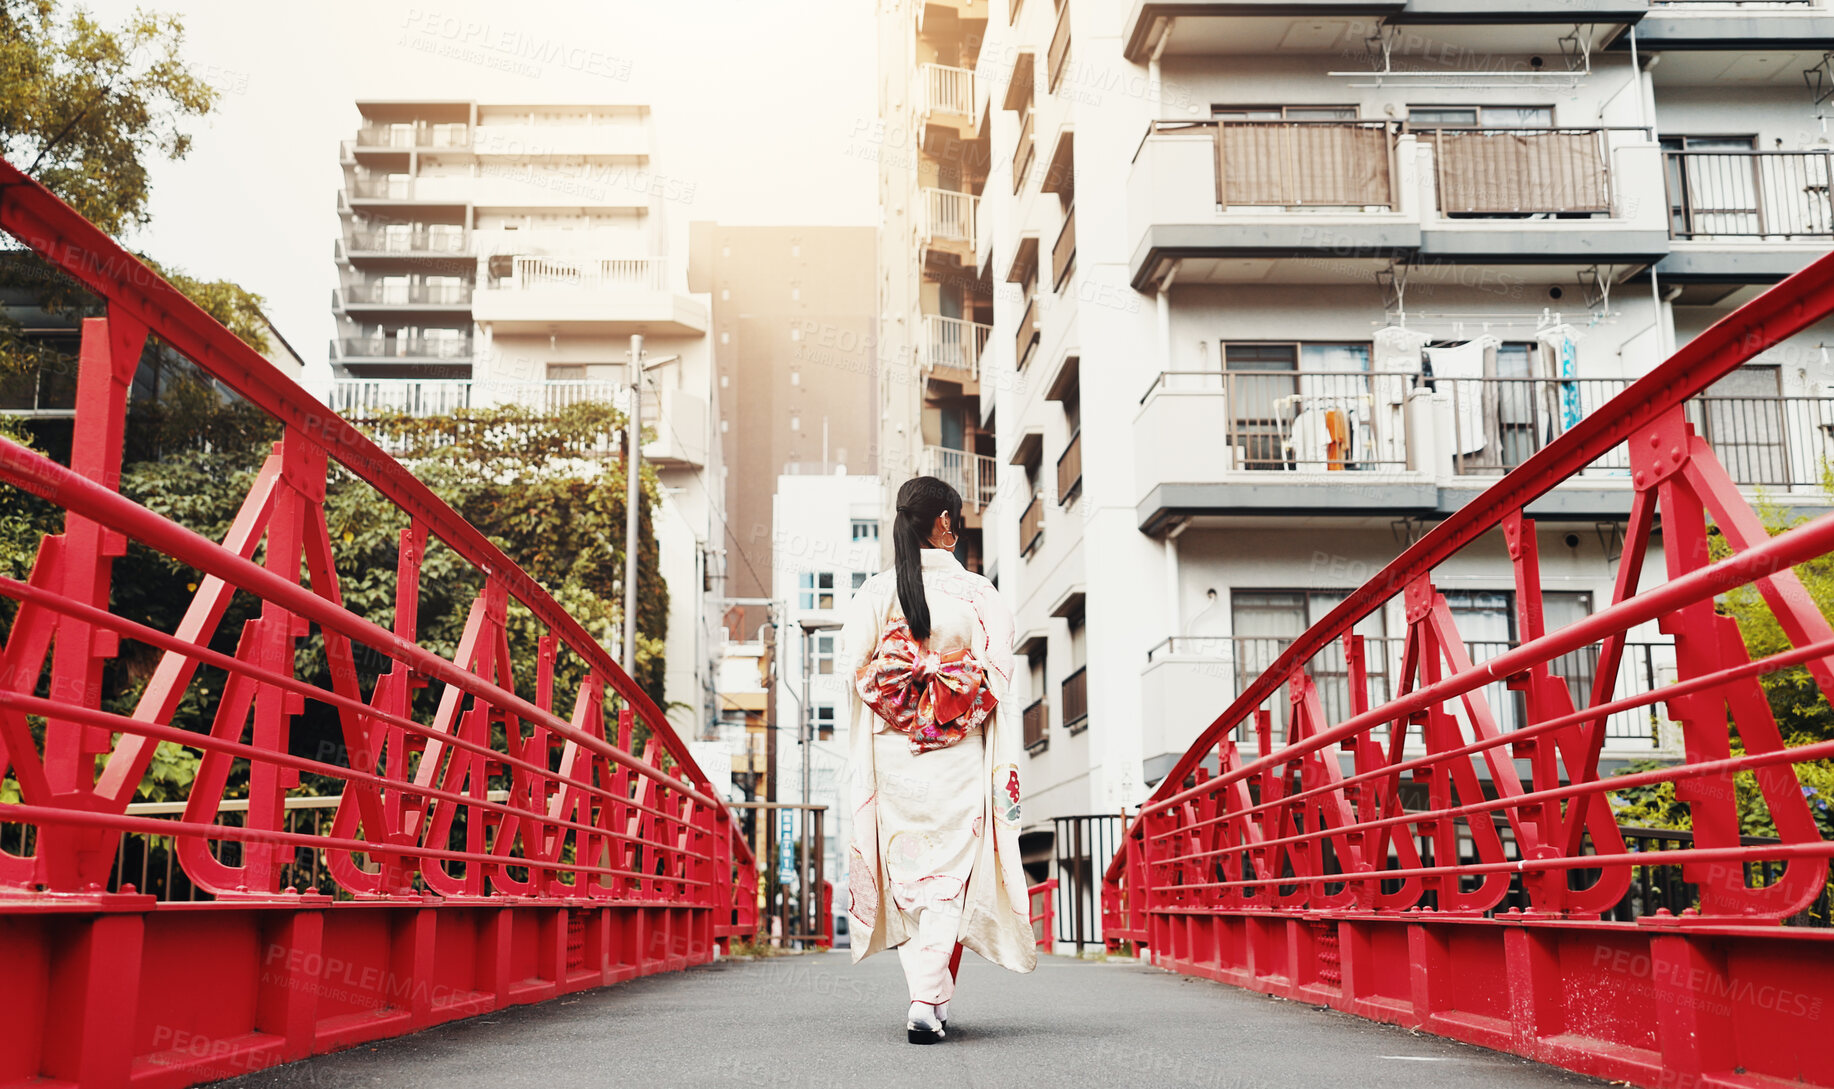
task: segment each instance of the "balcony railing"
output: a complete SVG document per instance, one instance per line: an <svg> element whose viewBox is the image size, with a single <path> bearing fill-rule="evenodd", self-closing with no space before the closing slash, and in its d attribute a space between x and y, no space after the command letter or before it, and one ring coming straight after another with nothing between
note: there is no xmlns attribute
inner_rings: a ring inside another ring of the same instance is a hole
<svg viewBox="0 0 1834 1089"><path fill-rule="evenodd" d="M993 457L942 447L930 446L925 448L925 474L942 480L956 489L970 509L979 511L992 503L997 491L997 462Z"/></svg>
<svg viewBox="0 0 1834 1089"><path fill-rule="evenodd" d="M1417 373L1294 371L1231 371L1227 372L1170 372L1160 375L1148 397L1158 391L1221 394L1220 421L1225 446L1231 453L1231 467L1238 470L1323 472L1380 470L1399 471L1409 468L1403 409L1409 392L1421 379Z"/></svg>
<svg viewBox="0 0 1834 1089"><path fill-rule="evenodd" d="M350 197L400 201L415 200L414 178L406 173L346 179L346 192Z"/></svg>
<svg viewBox="0 0 1834 1089"><path fill-rule="evenodd" d="M1042 751L1048 744L1048 702L1041 698L1028 705L1023 712L1023 742L1027 750L1033 752Z"/></svg>
<svg viewBox="0 0 1834 1089"><path fill-rule="evenodd" d="M1016 196L1022 189L1035 158L1034 113L1031 109L1025 109L1021 123L1021 127L1014 152L1013 163L1013 192Z"/></svg>
<svg viewBox="0 0 1834 1089"><path fill-rule="evenodd" d="M1204 664L1227 675L1236 696L1292 645L1292 638L1267 636L1182 636L1169 639L1148 653L1149 662L1181 660ZM1674 647L1668 643L1629 642L1620 663L1611 699L1647 693L1672 678ZM1365 636L1363 645L1370 706L1379 706L1399 690L1405 653L1405 639ZM1333 644L1309 663L1306 670L1317 686L1327 715L1348 718L1352 713L1349 664L1341 642ZM1599 647L1587 646L1551 662L1552 673L1565 679L1576 708L1589 706L1599 662ZM1623 742L1654 743L1657 723L1649 707L1613 714L1607 721L1606 738ZM1520 694L1509 689L1506 678L1501 678L1482 690L1501 730L1515 730L1525 721ZM1494 658L1517 645L1508 641L1467 642L1465 650L1475 664ZM1276 725L1283 723L1287 699L1284 690L1271 702Z"/></svg>
<svg viewBox="0 0 1834 1089"><path fill-rule="evenodd" d="M1035 297L1028 297L1016 330L1015 347L1015 369L1020 370L1024 369L1041 337Z"/></svg>
<svg viewBox="0 0 1834 1089"><path fill-rule="evenodd" d="M974 72L970 69L927 63L921 66L924 115L946 114L972 118L975 110Z"/></svg>
<svg viewBox="0 0 1834 1089"><path fill-rule="evenodd" d="M1609 130L1601 128L1477 128L1413 130L1434 147L1439 208L1446 216L1495 217L1501 216L1609 214L1612 210L1612 190L1607 143Z"/></svg>
<svg viewBox="0 0 1834 1089"><path fill-rule="evenodd" d="M1077 249L1075 208L1073 204L1066 212L1060 232L1053 248L1053 289L1060 291L1074 267Z"/></svg>
<svg viewBox="0 0 1834 1089"><path fill-rule="evenodd" d="M1629 379L1459 378L1423 379L1423 384L1450 395L1452 410L1453 468L1457 474L1498 474L1513 469L1629 386ZM1628 471L1628 452L1621 448L1592 465L1593 472Z"/></svg>
<svg viewBox="0 0 1834 1089"><path fill-rule="evenodd" d="M465 379L341 379L332 385L331 407L341 415L358 420L389 412L419 416L446 415L458 410L493 405L515 405L538 411L553 411L574 404L594 402L621 404L627 400L627 387L620 383L605 381L489 382ZM653 397L645 403L645 421L654 419Z"/></svg>
<svg viewBox="0 0 1834 1089"><path fill-rule="evenodd" d="M449 337L427 337L383 333L350 337L334 338L331 343L333 356L340 359L435 359L448 360L469 359L472 354L472 338L468 335Z"/></svg>
<svg viewBox="0 0 1834 1089"><path fill-rule="evenodd" d="M1829 191L1834 178L1834 152L1826 150L1798 151L1670 151L1665 153L1673 237L1680 239L1731 238L1760 238L1778 240L1834 238L1834 200Z"/></svg>
<svg viewBox="0 0 1834 1089"><path fill-rule="evenodd" d="M1062 505L1066 505L1072 501L1081 493L1083 480L1082 457L1080 446L1080 429L1070 439L1057 464L1058 502Z"/></svg>
<svg viewBox="0 0 1834 1089"><path fill-rule="evenodd" d="M348 248L353 253L419 254L455 255L467 252L467 234L463 226L438 224L434 225L403 225L398 227L358 228L348 232Z"/></svg>
<svg viewBox="0 0 1834 1089"><path fill-rule="evenodd" d="M1077 670L1064 679L1061 687L1063 724L1067 732L1073 735L1086 730L1089 724L1087 693L1087 667Z"/></svg>
<svg viewBox="0 0 1834 1089"><path fill-rule="evenodd" d="M926 372L957 381L978 379L980 360L992 327L963 319L925 315L923 363Z"/></svg>
<svg viewBox="0 0 1834 1089"><path fill-rule="evenodd" d="M1394 208L1396 203L1393 162L1395 126L1390 122L1303 121L1226 121L1206 123L1168 123L1153 126L1153 132L1185 132L1213 126L1218 204L1225 207L1297 207Z"/></svg>
<svg viewBox="0 0 1834 1089"><path fill-rule="evenodd" d="M448 284L418 284L371 282L346 285L336 290L337 301L343 305L388 306L407 306L422 305L463 307L471 301L472 285L468 283Z"/></svg>
<svg viewBox="0 0 1834 1089"><path fill-rule="evenodd" d="M426 148L463 148L469 145L468 126L463 123L442 123L415 122L396 124L373 123L361 126L357 131L356 143L359 148L380 148L403 149Z"/></svg>
<svg viewBox="0 0 1834 1089"><path fill-rule="evenodd" d="M968 193L926 187L923 191L924 196L922 229L923 237L930 242L961 242L972 248L974 244L978 198Z"/></svg>
<svg viewBox="0 0 1834 1089"><path fill-rule="evenodd" d="M1034 551L1042 536L1044 511L1042 493L1035 493L1030 502L1020 517L1020 528L1019 539L1022 556L1028 556Z"/></svg>
<svg viewBox="0 0 1834 1089"><path fill-rule="evenodd" d="M513 258L510 276L497 278L492 287L522 290L564 289L664 291L668 290L667 261L660 258L608 258L602 259L534 257Z"/></svg>
<svg viewBox="0 0 1834 1089"><path fill-rule="evenodd" d="M1070 4L1066 2L1059 6L1056 23L1048 53L1048 75L1047 90L1054 93L1062 78L1066 67L1071 44L1070 13Z"/></svg>

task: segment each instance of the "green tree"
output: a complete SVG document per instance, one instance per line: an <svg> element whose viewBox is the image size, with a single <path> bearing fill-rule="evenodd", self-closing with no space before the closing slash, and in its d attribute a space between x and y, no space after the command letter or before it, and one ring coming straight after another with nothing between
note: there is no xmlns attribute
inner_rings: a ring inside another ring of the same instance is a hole
<svg viewBox="0 0 1834 1089"><path fill-rule="evenodd" d="M0 156L27 172L111 236L122 237L150 223L150 165L155 159L182 160L192 147L185 124L208 115L219 95L183 61L184 29L178 17L138 11L117 28L102 27L80 8L65 13L59 0L0 0ZM259 352L269 345L259 297L228 281L198 279L148 260L158 272ZM34 255L15 255L0 264L0 287L53 314L74 318L99 313L99 307L72 281ZM27 374L64 362L44 341L23 336L17 320L0 307L0 374Z"/></svg>

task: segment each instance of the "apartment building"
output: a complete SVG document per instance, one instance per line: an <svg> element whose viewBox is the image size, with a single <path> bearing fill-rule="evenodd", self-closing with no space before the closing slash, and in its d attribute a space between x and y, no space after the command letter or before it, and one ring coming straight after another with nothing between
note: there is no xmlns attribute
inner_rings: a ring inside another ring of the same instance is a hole
<svg viewBox="0 0 1834 1089"><path fill-rule="evenodd" d="M513 403L542 412L584 399L629 405L632 383L640 383L647 438L642 455L659 470L664 494L655 522L670 600L666 690L670 716L685 737L697 737L716 716L713 659L721 644L717 603L724 524L720 448L711 438L719 404L708 341L709 299L688 291L685 261L671 259L665 213L670 202L686 200L685 183L657 170L651 111L643 105L503 105L429 100L357 102L360 128L339 148L345 183L337 198L342 229L333 249L340 281L333 295L332 407L352 419L387 411L430 414ZM644 358L632 373L631 336L642 335Z"/></svg>
<svg viewBox="0 0 1834 1089"><path fill-rule="evenodd" d="M773 530L773 498L779 476L872 474L877 443L875 233L872 227L739 226L697 221L690 225L690 288L711 298L711 335L721 411L717 425L724 469L726 598L755 601L771 597L778 536ZM763 605L733 605L724 616L731 638L750 638L769 617Z"/></svg>
<svg viewBox="0 0 1834 1089"><path fill-rule="evenodd" d="M879 235L879 371L878 472L888 483L885 516L888 525L898 483L916 474L935 475L953 483L966 499L958 558L975 571L987 567L986 515L997 485L992 398L982 395L991 376L985 366L993 316L993 283L984 260L991 235L983 229L979 207L992 166L985 103L974 70L989 19L987 0L950 0L944 3L900 3L880 5L880 118L850 150L879 160L882 223Z"/></svg>
<svg viewBox="0 0 1834 1089"><path fill-rule="evenodd" d="M839 926L846 911L846 868L852 808L846 777L850 749L846 713L849 677L835 671L841 626L851 594L880 569L879 519L886 488L878 476L854 475L788 475L778 479L773 504L778 542L771 595L783 604L782 624L777 634L777 706L779 800L824 805L822 868L837 892L833 908ZM809 788L805 798L801 780L804 743L808 745Z"/></svg>
<svg viewBox="0 0 1834 1089"><path fill-rule="evenodd" d="M996 0L991 4L907 4L881 17L885 41L906 36L906 71L887 74L886 131L905 108L923 114L934 65L969 66L964 54L932 48L932 27L981 35L961 142L987 149L990 166L973 202L975 320L991 322L980 357L977 449L995 453L999 481L981 515L985 563L1015 606L1026 696L1028 863L1051 839L1051 819L1116 812L1139 801L1195 738L1290 641L1425 531L1736 306L1834 245L1828 112L1834 15L1826 5L1595 0L1510 5L1444 0L1289 5L1182 0ZM1819 328L1742 369L1693 406L1694 418L1740 485L1802 508L1823 507L1833 376ZM1631 498L1628 464L1618 456L1535 503L1550 628L1609 604ZM1517 641L1511 564L1499 538L1436 573L1476 658ZM892 243L923 236L924 218L887 198L883 278L929 300L928 269ZM1627 715L1609 728L1607 764L1677 751L1668 723ZM1374 695L1396 685L1407 621L1396 603L1358 626L1380 653ZM1674 666L1655 628L1636 632L1617 691L1646 689ZM921 153L907 176L886 167L888 195L918 194L929 162ZM1345 707L1346 678L1325 662L1317 678L1333 711ZM1515 698L1500 686L1489 694L1505 726L1516 721ZM1595 660L1580 656L1562 669L1581 688ZM915 416L887 413L888 443Z"/></svg>

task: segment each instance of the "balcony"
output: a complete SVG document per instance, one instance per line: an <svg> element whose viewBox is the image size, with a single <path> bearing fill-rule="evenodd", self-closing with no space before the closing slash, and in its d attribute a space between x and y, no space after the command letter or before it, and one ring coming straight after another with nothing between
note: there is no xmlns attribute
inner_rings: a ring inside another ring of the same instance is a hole
<svg viewBox="0 0 1834 1089"><path fill-rule="evenodd" d="M1038 316L1036 297L1028 296L1015 333L1015 369L1022 371L1028 363L1041 338L1041 327Z"/></svg>
<svg viewBox="0 0 1834 1089"><path fill-rule="evenodd" d="M1128 183L1128 225L1138 239L1132 259L1134 287L1145 290L1162 279L1181 256L1238 258L1219 262L1204 277L1212 282L1259 281L1268 277L1267 261L1294 261L1328 253L1330 261L1311 261L1306 270L1318 282L1366 282L1392 259L1417 253L1421 244L1421 197L1415 139L1392 122L1223 121L1153 123L1134 159ZM1195 270L1180 274L1185 283Z"/></svg>
<svg viewBox="0 0 1834 1089"><path fill-rule="evenodd" d="M1182 515L1366 515L1400 512L1444 516L1497 476L1516 468L1628 387L1629 379L1449 377L1393 372L1206 372L1162 374L1144 399L1135 421L1136 485L1142 529L1152 532ZM1790 490L1819 501L1822 475L1834 458L1834 397L1732 394L1721 391L1690 401L1689 418L1739 486ZM1562 487L1559 513L1616 518L1629 508L1628 452L1620 447L1597 460ZM1216 435L1219 441L1192 444L1190 435Z"/></svg>
<svg viewBox="0 0 1834 1089"><path fill-rule="evenodd" d="M1042 494L1035 493L1030 502L1020 517L1019 541L1022 555L1028 557L1034 553L1042 537L1044 508Z"/></svg>
<svg viewBox="0 0 1834 1089"><path fill-rule="evenodd" d="M1834 47L1834 23L1827 0L1651 0L1649 14L1638 26L1638 46L1654 51L1826 51ZM1732 84L1747 78L1741 73L1729 72L1724 64L1709 67L1708 75Z"/></svg>
<svg viewBox="0 0 1834 1089"><path fill-rule="evenodd" d="M1067 505L1081 495L1083 480L1082 457L1080 446L1080 429L1070 439L1057 464L1058 501L1060 506Z"/></svg>
<svg viewBox="0 0 1834 1089"><path fill-rule="evenodd" d="M699 300L673 291L667 262L659 258L567 258L518 256L507 259L507 274L497 276L476 291L473 306L474 318L502 332L546 333L550 326L565 324L574 332L617 334L642 331L689 335L706 331L707 310ZM503 268L504 258L492 258L492 268Z"/></svg>
<svg viewBox="0 0 1834 1089"><path fill-rule="evenodd" d="M1059 234L1053 246L1052 258L1053 278L1053 290L1061 290L1075 266L1076 250L1076 221L1074 204L1066 212Z"/></svg>
<svg viewBox="0 0 1834 1089"><path fill-rule="evenodd" d="M1068 60L1071 45L1070 0L1065 0L1059 6L1056 22L1047 57L1047 91L1055 93L1063 77Z"/></svg>
<svg viewBox="0 0 1834 1089"><path fill-rule="evenodd" d="M1222 121L1154 123L1136 156L1129 182L1129 224L1139 237L1133 259L1133 286L1150 290L1183 258L1214 259L1186 269L1179 282L1264 282L1274 262L1291 281L1321 283L1364 282L1391 261L1419 255L1444 261L1585 268L1602 262L1635 263L1658 260L1669 252L1668 226L1654 200L1663 172L1658 149L1642 128L1513 128L1404 130L1389 122Z"/></svg>
<svg viewBox="0 0 1834 1089"><path fill-rule="evenodd" d="M370 330L335 338L331 342L331 355L334 361L342 363L380 363L401 360L471 361L474 345L470 335L456 330Z"/></svg>
<svg viewBox="0 0 1834 1089"><path fill-rule="evenodd" d="M976 222L979 198L969 193L926 187L921 192L921 213L918 226L919 240L925 250L945 254L958 264L972 261L976 248Z"/></svg>
<svg viewBox="0 0 1834 1089"><path fill-rule="evenodd" d="M1159 775L1212 722L1219 708L1228 706L1293 644L1290 637L1176 636L1151 649L1143 674L1143 721L1147 726L1145 745L1149 768L1160 762ZM1614 759L1645 758L1675 749L1679 735L1648 707L1615 713L1606 720L1605 754ZM1675 679L1674 647L1667 643L1629 642L1625 647L1610 700L1647 693ZM1306 666L1317 687L1327 721L1335 724L1352 717L1351 674L1342 642L1330 645ZM1400 690L1406 643L1404 638L1363 638L1369 706L1380 705ZM1555 660L1550 669L1565 680L1576 708L1588 707L1599 665L1599 647L1587 646ZM1493 712L1499 729L1508 733L1527 722L1523 698L1502 678L1480 690ZM1466 642L1465 651L1475 663L1493 659L1516 645L1509 642ZM1289 701L1285 687L1270 700L1276 745L1282 738ZM1259 740L1244 729L1233 739L1252 746ZM1420 744L1417 732L1408 741L1410 753Z"/></svg>
<svg viewBox="0 0 1834 1089"><path fill-rule="evenodd" d="M354 148L358 152L373 150L403 150L454 148L466 148L470 143L468 126L463 123L431 123L423 121L391 124L373 123L361 126L357 131Z"/></svg>
<svg viewBox="0 0 1834 1089"><path fill-rule="evenodd" d="M642 161L650 154L649 135L645 126L633 120L608 120L589 123L549 124L513 124L497 122L479 124L475 134L472 151L482 159L501 157L523 160L541 157L565 157L570 159Z"/></svg>
<svg viewBox="0 0 1834 1089"><path fill-rule="evenodd" d="M991 328L987 325L957 318L925 315L922 347L922 363L926 376L932 380L959 385L964 393L979 381L980 363Z"/></svg>
<svg viewBox="0 0 1834 1089"><path fill-rule="evenodd" d="M976 100L973 70L930 63L920 65L919 85L921 90L919 105L922 119L927 123L933 122L940 116L958 125L964 124L972 126L974 122Z"/></svg>
<svg viewBox="0 0 1834 1089"><path fill-rule="evenodd" d="M1671 150L1664 152L1671 232L1677 243L1659 273L1670 281L1767 282L1791 275L1825 252L1834 236L1834 200L1829 189L1834 180L1834 151Z"/></svg>
<svg viewBox="0 0 1834 1089"><path fill-rule="evenodd" d="M468 283L434 284L381 281L348 284L333 291L333 309L339 311L366 309L400 309L408 311L466 310L472 298L472 285Z"/></svg>
<svg viewBox="0 0 1834 1089"><path fill-rule="evenodd" d="M994 458L969 452L936 446L925 446L923 462L923 475L933 476L946 482L962 496L966 507L976 513L991 505L997 492L997 463Z"/></svg>
<svg viewBox="0 0 1834 1089"><path fill-rule="evenodd" d="M341 244L348 258L386 257L447 257L468 254L468 240L465 228L456 224L393 224L377 228L356 227L348 231Z"/></svg>
<svg viewBox="0 0 1834 1089"><path fill-rule="evenodd" d="M1022 191L1026 179L1035 160L1034 112L1028 108L1024 112L1020 130L1015 147L1012 168L1013 193L1017 195Z"/></svg>
<svg viewBox="0 0 1834 1089"><path fill-rule="evenodd" d="M1047 750L1049 742L1048 703L1041 698L1028 705L1023 713L1023 743L1028 752L1035 754Z"/></svg>
<svg viewBox="0 0 1834 1089"><path fill-rule="evenodd" d="M1087 671L1085 667L1076 670L1063 681L1061 687L1063 726L1072 737L1086 730L1089 724L1087 693Z"/></svg>
<svg viewBox="0 0 1834 1089"><path fill-rule="evenodd" d="M1577 25L1580 48L1601 52L1651 7L1651 0L1522 0L1502 7L1494 0L1303 0L1274 5L1260 0L1146 0L1133 4L1119 28L1124 57L1143 66L1157 55L1237 56L1266 54L1270 43L1282 43L1281 50L1342 57L1362 56L1368 30L1385 21L1409 28L1409 34L1431 34L1427 41L1451 40L1466 59L1487 41L1492 56L1536 53Z"/></svg>

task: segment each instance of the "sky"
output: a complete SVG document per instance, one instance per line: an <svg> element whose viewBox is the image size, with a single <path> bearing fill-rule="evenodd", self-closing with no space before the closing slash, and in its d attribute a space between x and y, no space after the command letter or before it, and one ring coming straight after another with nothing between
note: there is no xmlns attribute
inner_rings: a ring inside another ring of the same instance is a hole
<svg viewBox="0 0 1834 1089"><path fill-rule="evenodd" d="M704 219L734 224L877 225L876 165L858 154L855 139L876 114L874 4L866 0L505 0L406 4L390 0L80 0L103 24L117 24L136 7L180 15L186 29L185 57L222 95L214 115L192 125L196 145L183 161L152 166L151 225L127 239L130 244L197 277L234 280L267 298L270 318L309 365L308 380L326 380L339 185L338 141L355 136L358 98L423 98L535 104L648 102L654 109L657 152L652 167L674 184L664 212L684 258L687 223Z"/></svg>

